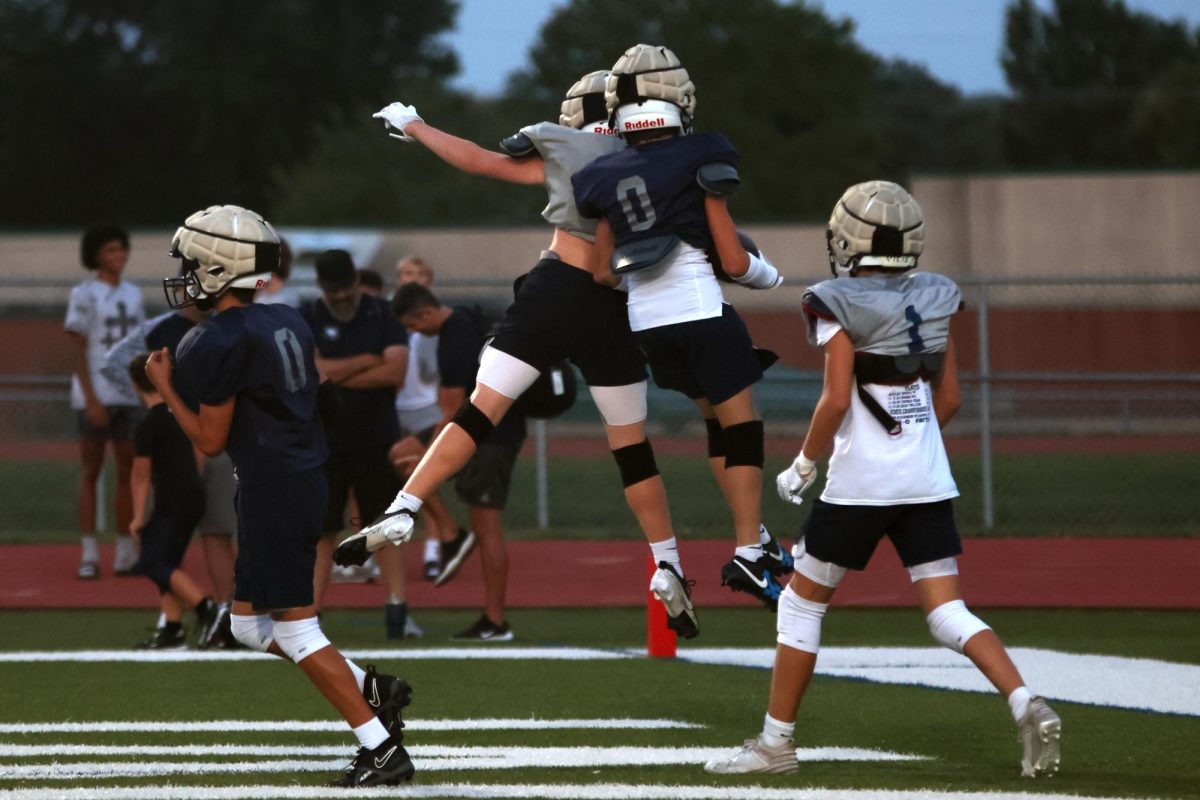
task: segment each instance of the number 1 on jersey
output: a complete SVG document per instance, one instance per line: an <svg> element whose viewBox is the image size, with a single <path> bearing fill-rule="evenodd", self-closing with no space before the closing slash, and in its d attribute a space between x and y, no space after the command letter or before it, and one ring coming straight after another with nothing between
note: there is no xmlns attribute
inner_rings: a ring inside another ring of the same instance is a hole
<svg viewBox="0 0 1200 800"><path fill-rule="evenodd" d="M287 390L291 392L296 392L304 388L307 382L307 378L302 349L294 332L287 328L279 328L274 333L274 339L281 358Z"/></svg>

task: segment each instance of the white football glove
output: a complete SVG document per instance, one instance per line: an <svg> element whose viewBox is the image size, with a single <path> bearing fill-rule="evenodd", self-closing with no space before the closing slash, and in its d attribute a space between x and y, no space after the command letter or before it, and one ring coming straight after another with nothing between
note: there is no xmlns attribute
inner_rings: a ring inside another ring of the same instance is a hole
<svg viewBox="0 0 1200 800"><path fill-rule="evenodd" d="M393 102L371 116L384 120L390 136L410 143L414 139L405 133L406 126L415 121L423 121L416 111L415 107L398 102Z"/></svg>
<svg viewBox="0 0 1200 800"><path fill-rule="evenodd" d="M801 452L791 465L777 476L776 483L778 494L783 501L798 505L802 504L803 500L802 495L816 482L818 475L818 470L816 462L809 459Z"/></svg>

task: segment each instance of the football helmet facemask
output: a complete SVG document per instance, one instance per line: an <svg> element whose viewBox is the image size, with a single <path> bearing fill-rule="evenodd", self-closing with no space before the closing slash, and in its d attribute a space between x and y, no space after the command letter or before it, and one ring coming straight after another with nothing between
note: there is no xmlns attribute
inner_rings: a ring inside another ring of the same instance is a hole
<svg viewBox="0 0 1200 800"><path fill-rule="evenodd" d="M230 288L258 288L266 284L272 270L278 267L280 258L280 238L271 225L256 212L234 205L214 205L190 215L175 233L170 253L172 257L182 259L184 268L180 276L162 279L168 303L173 309L195 304L206 306Z"/></svg>
<svg viewBox="0 0 1200 800"><path fill-rule="evenodd" d="M619 135L633 132L678 127L683 134L690 131L696 103L694 83L676 55L667 47L639 44L628 49L613 67L606 83L605 100L611 123Z"/></svg>
<svg viewBox="0 0 1200 800"><path fill-rule="evenodd" d="M924 232L923 212L914 198L900 185L886 181L870 181L850 186L835 205L826 230L827 248L831 269L835 277L853 277L861 266L869 266L889 271L902 272L915 268L923 248Z"/></svg>
<svg viewBox="0 0 1200 800"><path fill-rule="evenodd" d="M587 73L569 88L561 105L559 121L561 125L594 133L607 134L613 133L608 121L608 113L605 103L605 89L609 73L606 69Z"/></svg>

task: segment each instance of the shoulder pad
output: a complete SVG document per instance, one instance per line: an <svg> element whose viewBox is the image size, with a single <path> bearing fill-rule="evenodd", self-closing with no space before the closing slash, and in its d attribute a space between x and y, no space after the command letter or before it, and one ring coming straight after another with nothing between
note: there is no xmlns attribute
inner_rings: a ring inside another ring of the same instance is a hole
<svg viewBox="0 0 1200 800"><path fill-rule="evenodd" d="M811 317L823 319L831 321L836 321L836 316L824 301L813 291L810 289L804 293L802 301L802 310Z"/></svg>
<svg viewBox="0 0 1200 800"><path fill-rule="evenodd" d="M736 167L730 164L722 162L715 162L702 165L697 171L697 182L707 193L720 197L732 195L739 188L740 180Z"/></svg>
<svg viewBox="0 0 1200 800"><path fill-rule="evenodd" d="M507 155L518 158L530 155L536 150L533 140L529 136L522 132L518 133L501 140L500 146Z"/></svg>

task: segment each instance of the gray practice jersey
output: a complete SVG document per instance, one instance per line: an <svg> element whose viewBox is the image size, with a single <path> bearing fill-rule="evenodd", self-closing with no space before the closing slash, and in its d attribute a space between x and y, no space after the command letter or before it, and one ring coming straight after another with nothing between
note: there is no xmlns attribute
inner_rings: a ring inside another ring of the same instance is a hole
<svg viewBox="0 0 1200 800"><path fill-rule="evenodd" d="M594 240L598 220L583 218L576 208L571 176L578 170L600 156L623 149L625 145L619 136L597 134L547 122L523 127L520 132L530 139L544 162L545 178L544 185L548 194L548 203L542 213L545 220L555 227L590 242Z"/></svg>

